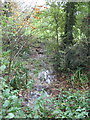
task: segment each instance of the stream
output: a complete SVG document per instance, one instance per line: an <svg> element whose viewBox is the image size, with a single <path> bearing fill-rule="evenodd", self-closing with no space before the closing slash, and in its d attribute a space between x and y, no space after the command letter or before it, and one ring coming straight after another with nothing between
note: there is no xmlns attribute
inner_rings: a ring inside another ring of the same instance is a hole
<svg viewBox="0 0 90 120"><path fill-rule="evenodd" d="M40 66L41 66L40 70L36 75L33 71L36 69L33 67L33 63L32 65L28 63L26 64L26 68L27 68L29 69L28 76L34 80L33 86L31 90L29 89L25 91L21 90L19 94L19 97L23 98L22 107L25 106L29 106L31 107L32 105L32 108L34 103L39 97L44 95L45 97L46 98L50 96L50 94L47 90L51 84L56 78L56 76L53 71L53 69L51 65L47 64L48 63L44 61L44 58L48 59L47 58L47 56L42 54L38 54L37 52L33 54L37 54L36 55L32 55L32 60L33 60L37 59L35 60L40 61Z"/></svg>

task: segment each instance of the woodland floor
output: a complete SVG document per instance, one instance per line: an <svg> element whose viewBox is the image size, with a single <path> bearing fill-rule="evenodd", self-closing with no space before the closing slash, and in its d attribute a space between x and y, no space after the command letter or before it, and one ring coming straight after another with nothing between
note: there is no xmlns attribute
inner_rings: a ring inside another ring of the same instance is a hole
<svg viewBox="0 0 90 120"><path fill-rule="evenodd" d="M75 88L72 84L70 84L68 80L71 74L72 73L57 73L53 70L53 66L51 62L50 61L51 54L50 56L45 54L43 47L39 46L35 47L36 46L32 47L31 46L30 51L31 51L29 55L28 54L27 58L22 59L20 57L20 61L21 60L24 62L24 66L28 69L29 73L28 77L29 79L33 79L34 80L34 84L32 90L28 89L26 90L20 90L18 96L22 98L23 98L24 101L22 103L22 107L27 105L29 106L33 105L34 101L41 95L42 95L42 91L45 90L47 95L51 98L52 97L57 97L58 94L60 94L60 89L64 90L68 90L73 89L73 91L76 90L83 90L81 91L89 90L90 86L86 85L85 87L77 85ZM45 82L41 82L38 78L38 73L44 70L52 70L53 72L51 74L52 79L50 83L51 84L49 84L44 81Z"/></svg>

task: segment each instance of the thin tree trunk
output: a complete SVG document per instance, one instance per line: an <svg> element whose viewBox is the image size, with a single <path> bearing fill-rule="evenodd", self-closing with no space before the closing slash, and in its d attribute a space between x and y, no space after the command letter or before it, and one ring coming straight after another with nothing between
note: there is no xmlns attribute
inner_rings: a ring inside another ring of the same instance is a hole
<svg viewBox="0 0 90 120"><path fill-rule="evenodd" d="M56 25L56 36L57 48L57 53L59 49L59 43L58 30L58 21L56 17L58 16L54 16L54 18Z"/></svg>

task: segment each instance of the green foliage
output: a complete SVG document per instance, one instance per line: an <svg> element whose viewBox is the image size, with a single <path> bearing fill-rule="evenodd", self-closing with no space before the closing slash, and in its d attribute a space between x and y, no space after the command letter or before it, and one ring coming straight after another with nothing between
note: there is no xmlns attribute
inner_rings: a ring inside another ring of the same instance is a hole
<svg viewBox="0 0 90 120"><path fill-rule="evenodd" d="M28 80L28 69L22 66L24 65L18 61L12 65L12 71L11 71L13 75L13 79L10 80L10 85L15 89L27 88Z"/></svg>
<svg viewBox="0 0 90 120"><path fill-rule="evenodd" d="M58 4L54 2L50 3L52 4L48 4L48 9L41 10L38 14L36 13L34 17L37 18L32 20L32 22L28 21L23 21L22 15L17 15L17 17L13 16L13 18L11 15L6 17L6 15L1 15L0 18L1 19L0 24L2 28L3 40L3 48L2 59L0 69L2 72L3 77L0 77L0 89L2 93L0 93L0 97L2 106L0 106L0 118L73 118L71 119L84 118L89 117L89 112L90 110L88 102L90 101L89 95L89 91L83 91L75 90L73 89L69 91L65 91L61 90L60 91L59 95L56 97L49 96L47 97L43 92L41 96L36 99L32 106L28 106L22 107L22 100L17 96L21 89L27 90L26 89L32 90L34 82L34 81L31 77L29 81L28 74L29 70L25 67L24 66L21 60L21 58L19 62L17 56L21 54L21 57L26 59L29 54L30 56L30 46L32 42L35 45L34 41L37 41L37 37L39 41L41 41L39 45L43 45L46 51L50 56L54 58L52 61L53 61L54 69L59 72L61 71L62 72L66 71L72 67L73 67L73 63L75 63L74 66L77 67L79 66L75 62L79 60L79 65L84 64L88 60L86 59L87 55L87 46L84 50L84 47L82 46L83 49L77 49L73 50L74 48L72 45L69 50L69 48L62 50L61 50L59 46L61 45L62 39L61 35L62 36L64 32L65 24L65 18L64 3ZM76 4L77 10L75 14L74 14L76 18L76 24L74 24L72 20L73 28L74 32L73 33L74 39L73 43L79 43L84 40L84 43L87 44L87 39L88 35L84 28L82 30L82 26L86 28L87 30L87 26L85 26L85 21L83 24L82 22L83 18L88 15L85 13L88 12L87 5L87 3L78 3ZM85 90L86 87L89 82L89 71L88 73L88 77L80 70L75 71L70 77L68 81L73 87L77 86L81 87ZM41 61L37 60L39 59L34 59L30 58L29 60L31 65L30 68L33 75L37 75L40 69ZM68 22L68 28L71 28L69 18L71 18L71 16L69 13ZM73 8L68 8L71 13ZM44 59L48 59L46 58L44 57ZM82 52L79 51L81 50Z"/></svg>
<svg viewBox="0 0 90 120"><path fill-rule="evenodd" d="M57 5L54 3L50 4L52 5L49 4L49 8L42 11L40 12L43 12L37 15L40 17L40 20L35 20L35 21L33 21L34 26L38 29L34 30L34 34L37 35L38 38L42 41L44 40L47 44L46 48L48 45L48 49L50 46L52 49L50 50L54 49L52 47L52 46L55 47L57 43L57 34L58 34L58 38L60 41L60 35L63 33L64 29L63 30L64 26L64 14L65 16L64 10L60 7L62 6ZM37 21L37 25L36 22L36 21ZM57 32L58 30L58 33Z"/></svg>
<svg viewBox="0 0 90 120"><path fill-rule="evenodd" d="M87 74L85 74L81 71L83 70L78 69L80 70L75 70L77 71L73 73L69 81L71 85L72 83L73 87L78 86L83 87L81 88L86 88L88 83L89 83L89 80Z"/></svg>
<svg viewBox="0 0 90 120"><path fill-rule="evenodd" d="M84 43L79 42L79 43L74 44L72 47L68 48L68 51L66 53L65 60L66 64L65 62L66 66L67 67L74 70L75 68L82 67L86 67L88 64L87 60L88 61L87 53L88 55L88 48L86 44Z"/></svg>
<svg viewBox="0 0 90 120"><path fill-rule="evenodd" d="M9 61L9 57L10 51L8 49L7 51L3 51L2 53L2 57L1 62L0 70L2 73L3 74L7 74L8 72L7 67L8 69Z"/></svg>
<svg viewBox="0 0 90 120"><path fill-rule="evenodd" d="M83 118L88 117L88 111L86 110L89 110L88 101L88 92L86 91L87 92L78 91L72 92L74 91L62 91L63 94L59 95L59 98L57 103L56 101L57 105L56 103L56 108L53 113L53 116L54 114L57 119L58 117L61 118Z"/></svg>
<svg viewBox="0 0 90 120"><path fill-rule="evenodd" d="M5 89L4 88L2 93L3 99L2 98L3 102L2 100L2 106L0 114L0 118L16 118L14 117L18 115L18 112L22 111L21 108L21 100L17 98L19 97L16 95L18 92L17 90L12 91L8 88ZM20 115L19 116L20 118Z"/></svg>
<svg viewBox="0 0 90 120"><path fill-rule="evenodd" d="M52 62L53 62L54 69L58 72L63 71L63 72L66 71L65 66L65 51L59 51L54 54Z"/></svg>
<svg viewBox="0 0 90 120"><path fill-rule="evenodd" d="M88 99L87 94L88 96L88 91L85 92L81 91L74 91L74 93L71 89L71 91L62 91L62 95L61 93L58 97L58 100L54 99L56 98L49 99L45 99L45 95L38 98L35 103L33 108L29 109L31 108L28 108L28 107L24 109L28 110L28 113L25 113L23 114L29 118L33 118L31 117L38 118L49 118L47 117L52 118L52 117L57 118L84 118L88 117L89 106L88 105ZM3 105L3 110L4 108L4 107L8 109L6 113L6 109L3 114L5 116L8 111L8 115L4 118L8 118L9 114L10 115L13 117L15 117L16 114L17 116L17 112L15 111L20 111L19 105L21 105L17 102L15 102L14 104L15 99L17 101L17 98L14 94L11 98L10 95L11 94L7 94L6 98L8 95L8 100L5 101ZM10 103L12 100L12 109ZM5 98L5 93L4 96ZM7 93L9 93L8 91Z"/></svg>
<svg viewBox="0 0 90 120"><path fill-rule="evenodd" d="M7 87L9 86L4 86L4 89L2 89L2 95L1 93L0 98L2 98L2 107L0 113L0 118L73 118L71 119L76 118L76 119L80 118L84 119L83 118L89 117L89 112L90 110L88 102L90 101L90 98L88 97L89 93L89 91L77 90L71 89L68 91L64 91L61 89L60 88L60 93L57 97L47 97L46 94L42 93L42 95L35 100L37 101L34 102L32 107L26 106L22 108L21 106L22 100L18 98L17 94L20 91L16 90L11 91L13 90Z"/></svg>
<svg viewBox="0 0 90 120"><path fill-rule="evenodd" d="M30 111L28 116L31 116L32 119L32 117L35 118L47 118L48 115L52 112L51 107L49 110L48 105L51 104L50 102L52 102L50 100L45 98L47 96L44 94L41 96L35 101L34 106L31 110L32 111L30 114ZM48 102L50 104L47 105Z"/></svg>

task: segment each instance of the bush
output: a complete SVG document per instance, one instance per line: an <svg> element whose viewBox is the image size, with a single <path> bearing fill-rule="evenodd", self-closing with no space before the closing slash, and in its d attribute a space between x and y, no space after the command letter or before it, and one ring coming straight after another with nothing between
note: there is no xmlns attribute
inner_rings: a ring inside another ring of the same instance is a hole
<svg viewBox="0 0 90 120"><path fill-rule="evenodd" d="M62 71L74 70L78 68L82 68L80 67L84 68L88 66L89 62L88 56L89 58L88 49L88 45L87 47L86 43L77 43L72 46L70 47L65 48L67 49L61 50L61 48L58 48L60 49L56 52L55 53L52 61L54 66L54 69L59 72Z"/></svg>

